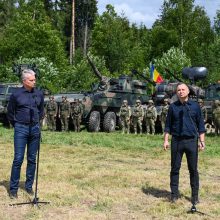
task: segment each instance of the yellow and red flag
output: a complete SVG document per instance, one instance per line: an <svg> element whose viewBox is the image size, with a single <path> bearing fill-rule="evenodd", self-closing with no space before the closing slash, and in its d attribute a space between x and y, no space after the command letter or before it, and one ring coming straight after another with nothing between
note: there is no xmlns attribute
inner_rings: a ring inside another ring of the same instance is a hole
<svg viewBox="0 0 220 220"><path fill-rule="evenodd" d="M160 83L164 81L162 77L158 71L156 69L152 63L150 70L150 76L153 81L157 83Z"/></svg>

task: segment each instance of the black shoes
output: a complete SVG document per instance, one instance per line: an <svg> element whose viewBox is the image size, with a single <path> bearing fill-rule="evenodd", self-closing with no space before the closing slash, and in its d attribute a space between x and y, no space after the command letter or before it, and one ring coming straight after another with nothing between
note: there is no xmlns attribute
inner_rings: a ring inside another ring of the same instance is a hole
<svg viewBox="0 0 220 220"><path fill-rule="evenodd" d="M34 192L32 188L30 189L25 189L26 192L30 195L34 195Z"/></svg>
<svg viewBox="0 0 220 220"><path fill-rule="evenodd" d="M9 193L9 197L12 199L14 199L18 198L17 193L17 192L10 191ZM33 195L34 195L34 192L32 188L30 189L26 189L24 190L28 193L26 194Z"/></svg>
<svg viewBox="0 0 220 220"><path fill-rule="evenodd" d="M199 202L198 196L199 195L195 194L191 196L191 202L193 206L194 204L194 206L198 204ZM176 203L177 201L180 197L180 195L178 194L171 193L171 198L170 199L171 203Z"/></svg>
<svg viewBox="0 0 220 220"><path fill-rule="evenodd" d="M12 199L14 199L18 198L17 193L18 192L9 192L9 197Z"/></svg>

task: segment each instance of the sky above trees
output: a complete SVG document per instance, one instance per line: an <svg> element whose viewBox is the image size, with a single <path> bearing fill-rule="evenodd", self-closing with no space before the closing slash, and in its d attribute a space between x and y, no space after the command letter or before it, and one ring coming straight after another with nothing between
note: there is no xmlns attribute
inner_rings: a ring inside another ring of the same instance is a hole
<svg viewBox="0 0 220 220"><path fill-rule="evenodd" d="M115 10L118 14L124 13L125 16L133 23L139 24L144 23L149 29L157 18L161 11L160 10L164 0L152 0L154 1L138 0L98 0L98 9L99 13L101 13L106 10L105 9L106 4L110 4L114 6ZM205 10L210 18L212 23L213 23L213 19L216 14L216 10L220 8L220 1L218 0L195 0L195 5L204 6Z"/></svg>

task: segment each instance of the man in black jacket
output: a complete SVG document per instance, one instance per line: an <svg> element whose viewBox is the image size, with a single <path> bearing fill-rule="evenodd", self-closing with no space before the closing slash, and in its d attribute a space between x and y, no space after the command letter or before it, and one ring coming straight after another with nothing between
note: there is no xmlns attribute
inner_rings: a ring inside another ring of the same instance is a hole
<svg viewBox="0 0 220 220"><path fill-rule="evenodd" d="M26 177L25 188L28 194L33 194L33 190L32 187L34 180L36 165L36 156L40 140L40 126L39 121L43 118L44 108L44 98L42 92L35 88L36 80L34 71L27 69L22 72L21 78L23 86L15 91L11 96L9 102L7 111L9 121L13 125L14 129L14 158L12 166L10 182L10 194L9 194L11 198L17 198L17 193L19 184L20 176L20 172L24 157L26 145L27 145L27 162Z"/></svg>
<svg viewBox="0 0 220 220"><path fill-rule="evenodd" d="M204 120L202 114L201 109L197 102L191 101L188 97L189 93L189 89L187 85L183 83L177 85L176 92L179 100L171 104L169 108L164 131L164 142L163 146L166 151L169 147L169 143L168 139L170 134L172 135L171 148L171 168L170 177L171 197L171 201L174 202L178 199L179 193L178 186L179 188L179 172L181 165L182 157L185 152L187 161L190 174L191 196L192 203L194 204L198 203L199 177L197 168L198 158L198 148L203 151L205 147L205 133Z"/></svg>

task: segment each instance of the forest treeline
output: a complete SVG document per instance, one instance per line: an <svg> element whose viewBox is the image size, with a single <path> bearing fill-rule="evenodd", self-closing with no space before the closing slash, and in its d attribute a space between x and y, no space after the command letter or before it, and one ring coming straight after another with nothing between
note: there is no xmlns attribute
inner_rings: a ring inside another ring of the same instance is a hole
<svg viewBox="0 0 220 220"><path fill-rule="evenodd" d="M208 70L208 78L202 82L203 86L220 79L219 75L220 71L220 9L216 9L216 16L212 22L203 7L196 5L194 0L166 0L161 6L161 13L150 30L143 24L139 25L132 23L122 14L117 14L112 5L106 5L106 10L99 16L97 8L97 0L0 0L0 82L18 81L18 77L13 73L12 68L13 64L30 63L35 63L40 71L38 85L53 92L89 90L91 84L97 80L86 59L86 54L89 54L99 70L104 75L114 77L124 74L130 74L133 69L149 76L150 64L153 63L164 79L173 79L166 70L167 69L180 78L182 69L187 66L205 66ZM72 40L74 40L74 51L69 50ZM72 29L74 25L74 36ZM74 2L74 10L72 10Z"/></svg>

